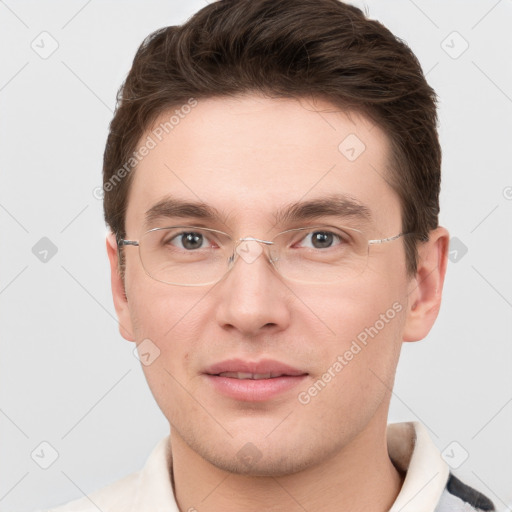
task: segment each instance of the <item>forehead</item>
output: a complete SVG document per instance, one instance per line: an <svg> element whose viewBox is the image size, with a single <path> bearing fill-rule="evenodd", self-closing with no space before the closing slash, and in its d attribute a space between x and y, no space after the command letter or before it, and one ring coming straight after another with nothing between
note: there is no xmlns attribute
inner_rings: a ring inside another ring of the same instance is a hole
<svg viewBox="0 0 512 512"><path fill-rule="evenodd" d="M137 165L129 194L126 221L127 232L141 231L145 213L168 195L184 200L205 203L223 213L233 222L255 227L275 222L276 213L283 205L320 198L334 194L342 194L367 207L382 229L396 227L400 216L399 200L388 184L389 141L381 129L361 114L344 112L325 101L317 99L273 99L255 95L247 95L231 98L213 98L198 100L196 106L182 109L178 107L161 115L140 141L138 149L145 145L150 148Z"/></svg>

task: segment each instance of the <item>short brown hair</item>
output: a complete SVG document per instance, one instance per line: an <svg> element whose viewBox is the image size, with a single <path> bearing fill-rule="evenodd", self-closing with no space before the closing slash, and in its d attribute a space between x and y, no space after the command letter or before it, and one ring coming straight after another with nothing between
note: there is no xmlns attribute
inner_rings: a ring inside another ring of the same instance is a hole
<svg viewBox="0 0 512 512"><path fill-rule="evenodd" d="M161 114L192 99L233 96L243 93L261 93L269 97L298 98L307 96L326 99L336 107L365 114L384 130L389 138L392 151L386 178L400 198L402 211L402 231L414 234L404 238L408 274L415 274L417 266L417 242L428 240L429 232L438 226L441 154L437 131L436 94L426 81L419 62L409 47L380 23L367 18L360 9L336 0L219 0L204 7L182 25L165 27L150 34L142 43L135 56L131 70L118 92L116 110L112 120L104 154L103 179L105 220L118 239L125 237L125 218L128 194L136 161L132 156L141 138ZM121 260L121 274L124 275L124 264Z"/></svg>

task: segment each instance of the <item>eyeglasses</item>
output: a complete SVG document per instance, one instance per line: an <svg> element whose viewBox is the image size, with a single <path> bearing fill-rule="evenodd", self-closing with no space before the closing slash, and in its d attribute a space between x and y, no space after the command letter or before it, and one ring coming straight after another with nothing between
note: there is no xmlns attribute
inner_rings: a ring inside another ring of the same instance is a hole
<svg viewBox="0 0 512 512"><path fill-rule="evenodd" d="M383 239L371 240L356 228L326 225L313 227L303 227L284 231L278 234L270 241L250 237L246 237L235 240L227 233L213 229L193 226L176 226L151 229L144 234L139 241L118 239L118 249L122 246L138 246L141 263L147 275L157 281L168 284L184 286L200 286L218 283L232 268L239 257L249 264L254 262L266 248L268 252L267 257L274 269L285 279L297 282L315 284L336 282L352 278L362 273L367 265L370 246L392 241L410 233L402 233Z"/></svg>

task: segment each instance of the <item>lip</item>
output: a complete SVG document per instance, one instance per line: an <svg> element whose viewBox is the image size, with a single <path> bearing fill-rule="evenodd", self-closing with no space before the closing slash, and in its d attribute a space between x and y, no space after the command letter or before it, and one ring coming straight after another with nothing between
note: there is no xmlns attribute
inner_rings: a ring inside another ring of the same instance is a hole
<svg viewBox="0 0 512 512"><path fill-rule="evenodd" d="M239 359L230 359L212 365L204 371L205 377L215 391L236 400L245 401L265 401L288 391L295 387L307 377L308 373L275 360L267 359L252 362ZM240 379L223 376L218 375L225 372L234 372L258 374L276 374L281 376L259 379Z"/></svg>
<svg viewBox="0 0 512 512"><path fill-rule="evenodd" d="M259 361L247 361L240 359L230 359L212 365L205 369L204 373L211 375L217 375L226 372L240 372L258 374L264 374L269 373L276 374L280 374L288 376L296 376L303 375L307 373L298 369L275 360L267 359L263 359Z"/></svg>

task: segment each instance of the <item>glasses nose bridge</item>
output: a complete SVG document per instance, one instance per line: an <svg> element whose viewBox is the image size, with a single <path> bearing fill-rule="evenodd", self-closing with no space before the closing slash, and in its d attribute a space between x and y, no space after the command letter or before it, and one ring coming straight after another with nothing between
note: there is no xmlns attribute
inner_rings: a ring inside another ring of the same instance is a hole
<svg viewBox="0 0 512 512"><path fill-rule="evenodd" d="M252 237L248 236L250 237L245 237L238 239L234 245L233 252L236 252L237 248L244 242L251 241L257 242L258 243L264 247L267 247L271 245L275 245L275 242L256 238Z"/></svg>
<svg viewBox="0 0 512 512"><path fill-rule="evenodd" d="M264 247L268 247L274 245L276 245L274 241L265 240L249 236L247 237L240 238L236 240L232 240L232 249L231 254L229 258L229 264L230 268L236 261L238 259L237 256L240 257L240 253L237 250L240 245L244 242L257 242ZM271 254L268 251L267 257L271 263L273 259Z"/></svg>
<svg viewBox="0 0 512 512"><path fill-rule="evenodd" d="M264 240L248 236L250 237L244 237L237 240L235 245L236 245L237 248L239 244L244 241L255 241L264 244L268 245L272 245L276 242L272 241L270 241Z"/></svg>

